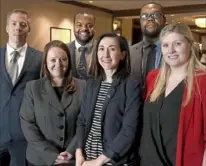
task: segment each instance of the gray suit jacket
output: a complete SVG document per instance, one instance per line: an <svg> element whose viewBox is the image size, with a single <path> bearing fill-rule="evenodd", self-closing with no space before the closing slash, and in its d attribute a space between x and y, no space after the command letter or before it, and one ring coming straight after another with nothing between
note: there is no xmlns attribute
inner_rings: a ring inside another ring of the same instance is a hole
<svg viewBox="0 0 206 166"><path fill-rule="evenodd" d="M72 73L73 77L79 78L78 77L78 76L76 68L76 64L75 51L76 50L75 45L75 41L72 41L68 46L70 52L70 56L72 67Z"/></svg>
<svg viewBox="0 0 206 166"><path fill-rule="evenodd" d="M148 57L150 50L150 48L148 46L152 43L150 43L146 41L140 41L140 42L134 45L130 48L130 52L131 68L131 75L137 80L141 83L141 86L144 90L147 69L147 65Z"/></svg>
<svg viewBox="0 0 206 166"><path fill-rule="evenodd" d="M144 55L143 57L143 41L140 42L134 45L130 48L130 52L131 68L131 74L136 80L140 81L141 85L145 84L144 83L144 82L146 75L146 70L147 60L148 56Z"/></svg>
<svg viewBox="0 0 206 166"><path fill-rule="evenodd" d="M23 97L25 87L27 82L32 80L39 79L40 73L40 69L42 58L42 53L28 46L27 50L24 64L21 72L15 85L13 86L9 76L7 72L5 64L5 60L6 48L4 48L0 49L0 147L3 146L10 141L25 141L25 139L21 129L19 116L19 112Z"/></svg>
<svg viewBox="0 0 206 166"><path fill-rule="evenodd" d="M76 128L76 121L79 111L85 85L85 81L76 79L74 78L75 83L76 87L76 91L72 94L68 92L64 91L62 97L61 102L58 98L51 84L49 79L45 78L41 78L41 79L34 81L28 83L26 88L23 102L21 107L20 114L22 129L28 143L27 151L26 155L29 162L37 165L52 165L60 152L65 151L68 145L72 140L75 134ZM76 149L68 149L66 150L70 152Z"/></svg>
<svg viewBox="0 0 206 166"><path fill-rule="evenodd" d="M76 53L75 41L72 41L68 46L70 52L70 56L72 67L72 73L73 77L79 78L79 76L77 72L76 59L75 53ZM92 74L91 73L92 68L91 65L88 71L88 75ZM93 45L92 49L94 49L96 45L96 41L97 40L93 41Z"/></svg>

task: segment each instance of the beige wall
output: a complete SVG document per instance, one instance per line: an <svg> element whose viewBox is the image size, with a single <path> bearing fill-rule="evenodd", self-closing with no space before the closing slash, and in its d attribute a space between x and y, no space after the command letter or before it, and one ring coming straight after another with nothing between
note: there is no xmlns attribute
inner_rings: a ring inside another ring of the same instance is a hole
<svg viewBox="0 0 206 166"><path fill-rule="evenodd" d="M206 36L202 36L201 39L202 46L202 50L206 50Z"/></svg>
<svg viewBox="0 0 206 166"><path fill-rule="evenodd" d="M132 40L132 19L124 19L123 17L122 22L122 34L131 44Z"/></svg>
<svg viewBox="0 0 206 166"><path fill-rule="evenodd" d="M1 22L1 40L0 44L1 46L5 44L7 40L7 35L5 31L6 21L6 14L10 11L15 8L19 8L24 9L29 12L32 20L31 27L31 31L28 38L28 43L33 47L37 49L42 50L47 42L49 42L50 38L50 27L56 27L67 28L71 29L71 35L72 40L74 39L73 30L73 18L76 13L81 12L90 12L96 16L96 32L95 37L99 35L104 32L108 32L112 30L112 15L108 13L95 10L87 9L79 7L61 3L55 2L50 2L38 3L34 4L35 0L31 3L19 3L18 0L14 1L16 3L11 3L10 0L2 0L5 2L1 3L1 14L0 18Z"/></svg>
<svg viewBox="0 0 206 166"><path fill-rule="evenodd" d="M193 37L196 43L197 41L199 43L200 41L201 43L200 38L199 34L198 34L194 32L192 32Z"/></svg>

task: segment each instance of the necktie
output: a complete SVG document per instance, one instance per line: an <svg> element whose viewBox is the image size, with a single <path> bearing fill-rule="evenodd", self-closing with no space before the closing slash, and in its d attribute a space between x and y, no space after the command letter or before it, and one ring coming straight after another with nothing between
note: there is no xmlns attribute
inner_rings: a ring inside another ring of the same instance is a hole
<svg viewBox="0 0 206 166"><path fill-rule="evenodd" d="M18 51L14 51L13 54L13 56L10 62L9 63L9 68L8 72L10 76L10 78L12 82L13 86L14 85L18 77L18 59L20 55Z"/></svg>
<svg viewBox="0 0 206 166"><path fill-rule="evenodd" d="M80 59L79 64L77 70L80 80L81 79L87 80L88 79L87 72L87 66L86 55L87 47L83 47L83 46L79 48L80 55Z"/></svg>
<svg viewBox="0 0 206 166"><path fill-rule="evenodd" d="M154 44L150 44L147 49L149 49L148 52L147 66L146 70L147 72L146 73L150 72L151 70L155 68L156 53L156 45Z"/></svg>

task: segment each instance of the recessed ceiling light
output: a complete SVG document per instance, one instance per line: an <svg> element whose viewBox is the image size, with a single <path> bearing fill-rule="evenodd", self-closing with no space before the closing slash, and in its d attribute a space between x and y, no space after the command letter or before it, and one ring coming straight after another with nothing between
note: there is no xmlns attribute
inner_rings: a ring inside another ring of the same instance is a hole
<svg viewBox="0 0 206 166"><path fill-rule="evenodd" d="M93 1L89 1L89 3L93 3Z"/></svg>
<svg viewBox="0 0 206 166"><path fill-rule="evenodd" d="M169 16L173 16L172 17L176 15L172 14Z"/></svg>

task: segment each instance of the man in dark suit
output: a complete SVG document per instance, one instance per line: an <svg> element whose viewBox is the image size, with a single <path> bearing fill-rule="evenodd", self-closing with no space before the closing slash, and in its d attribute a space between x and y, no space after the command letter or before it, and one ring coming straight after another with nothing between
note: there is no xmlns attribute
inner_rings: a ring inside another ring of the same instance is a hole
<svg viewBox="0 0 206 166"><path fill-rule="evenodd" d="M92 54L95 43L94 39L93 41L94 36L95 16L91 14L83 13L79 13L75 15L74 20L74 30L75 40L73 41L69 44L69 48L71 56L72 66L72 72L74 77L81 79L87 80L88 78L88 74L90 70L90 66L92 58Z"/></svg>
<svg viewBox="0 0 206 166"><path fill-rule="evenodd" d="M42 56L41 52L29 47L26 41L28 34L30 31L30 20L27 12L19 9L15 9L10 13L8 13L7 20L6 31L8 34L8 41L5 47L0 49L0 101L0 154L4 152L8 152L11 159L10 166L26 166L26 160L25 156L26 148L26 141L23 135L20 124L19 111L21 103L23 98L24 92L25 87L27 82L39 78L40 72L40 68Z"/></svg>
<svg viewBox="0 0 206 166"><path fill-rule="evenodd" d="M140 22L143 35L143 40L138 43L132 46L130 50L131 56L131 73L134 78L141 82L143 89L144 87L144 83L147 73L153 69L159 67L159 66L161 62L161 55L159 39L159 35L166 22L166 19L165 19L163 7L159 4L154 2L150 2L150 3L144 5L141 9L140 18Z"/></svg>

